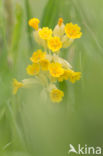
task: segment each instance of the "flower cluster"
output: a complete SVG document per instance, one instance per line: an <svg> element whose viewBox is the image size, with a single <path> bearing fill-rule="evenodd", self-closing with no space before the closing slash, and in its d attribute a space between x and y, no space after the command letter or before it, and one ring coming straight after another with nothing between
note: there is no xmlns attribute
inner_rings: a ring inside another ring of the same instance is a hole
<svg viewBox="0 0 103 156"><path fill-rule="evenodd" d="M27 86L36 82L37 82L43 86L48 94L52 102L58 103L62 101L64 94L64 92L56 87L56 82L61 82L66 80L71 82L74 83L78 80L80 80L81 74L82 73L73 71L71 65L64 59L59 56L61 48L66 48L70 46L74 40L81 37L82 33L80 30L80 28L77 24L67 23L66 26L63 22L63 20L61 17L58 21L58 23L53 30L47 27L40 28L39 25L40 21L36 18L33 18L29 20L29 26L31 26L34 30L33 34L36 42L44 48L41 49L35 50L30 59L31 63L31 64L27 66L26 70L28 75L29 75L33 78L23 80L22 82L18 82L15 78L13 82L14 87L13 92L15 95L19 88Z"/></svg>

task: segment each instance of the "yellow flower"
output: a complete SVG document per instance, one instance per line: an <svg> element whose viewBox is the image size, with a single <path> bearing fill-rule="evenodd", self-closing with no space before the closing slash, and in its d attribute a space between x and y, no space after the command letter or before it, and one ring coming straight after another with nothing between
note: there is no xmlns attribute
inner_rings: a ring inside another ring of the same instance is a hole
<svg viewBox="0 0 103 156"><path fill-rule="evenodd" d="M61 26L63 22L63 19L61 18L59 18L58 23L59 26Z"/></svg>
<svg viewBox="0 0 103 156"><path fill-rule="evenodd" d="M56 102L57 103L61 102L64 95L63 91L62 91L58 89L52 89L50 93L50 97L52 102Z"/></svg>
<svg viewBox="0 0 103 156"><path fill-rule="evenodd" d="M59 63L51 63L49 66L49 71L51 75L51 76L55 77L59 77L64 73L64 69L63 69L61 64Z"/></svg>
<svg viewBox="0 0 103 156"><path fill-rule="evenodd" d="M80 38L82 34L82 32L80 32L80 27L76 24L73 25L72 23L67 23L65 27L65 32L68 37L72 39Z"/></svg>
<svg viewBox="0 0 103 156"><path fill-rule="evenodd" d="M77 82L76 81L76 80L80 80L81 76L81 72L75 72L73 71L70 76L70 81L73 83Z"/></svg>
<svg viewBox="0 0 103 156"><path fill-rule="evenodd" d="M37 63L41 61L41 60L45 58L46 54L45 52L41 52L43 51L39 49L40 50L35 51L32 56L31 58L30 58L33 63Z"/></svg>
<svg viewBox="0 0 103 156"><path fill-rule="evenodd" d="M64 69L64 73L58 78L58 81L61 82L64 80L68 80L69 76L70 77L72 70L68 69Z"/></svg>
<svg viewBox="0 0 103 156"><path fill-rule="evenodd" d="M62 43L59 37L51 37L48 41L48 45L49 49L53 51L54 52L56 52L60 50L61 47L62 49Z"/></svg>
<svg viewBox="0 0 103 156"><path fill-rule="evenodd" d="M28 23L30 24L28 25L32 27L36 30L38 30L38 26L40 22L39 19L35 18L31 18L33 19L30 19Z"/></svg>
<svg viewBox="0 0 103 156"><path fill-rule="evenodd" d="M13 79L13 94L16 94L19 88L20 88L24 86L23 83L19 82L15 79Z"/></svg>
<svg viewBox="0 0 103 156"><path fill-rule="evenodd" d="M45 71L48 70L49 65L50 63L48 59L43 59L42 61L41 59L40 66L41 64L41 69Z"/></svg>
<svg viewBox="0 0 103 156"><path fill-rule="evenodd" d="M26 68L28 74L31 75L37 75L40 71L40 65L35 63L31 65L27 65L29 66Z"/></svg>
<svg viewBox="0 0 103 156"><path fill-rule="evenodd" d="M47 27L43 27L43 28L39 30L39 35L42 39L47 40L51 37L52 34L52 30Z"/></svg>

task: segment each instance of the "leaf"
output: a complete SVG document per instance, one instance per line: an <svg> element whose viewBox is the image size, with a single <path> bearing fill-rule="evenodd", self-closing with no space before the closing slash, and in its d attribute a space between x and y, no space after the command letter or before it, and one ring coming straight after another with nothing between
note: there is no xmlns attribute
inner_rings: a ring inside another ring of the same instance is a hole
<svg viewBox="0 0 103 156"><path fill-rule="evenodd" d="M16 19L15 24L13 30L12 36L11 49L11 54L13 57L14 62L15 62L17 58L17 54L19 46L21 34L22 28L23 15L23 11L21 6L18 4L16 4Z"/></svg>
<svg viewBox="0 0 103 156"><path fill-rule="evenodd" d="M29 0L24 0L25 4L24 2L25 6L24 4L25 8L26 20L27 35L28 37L29 48L32 50L34 48L32 36L32 30L28 24L29 19L33 16L32 15L30 8Z"/></svg>

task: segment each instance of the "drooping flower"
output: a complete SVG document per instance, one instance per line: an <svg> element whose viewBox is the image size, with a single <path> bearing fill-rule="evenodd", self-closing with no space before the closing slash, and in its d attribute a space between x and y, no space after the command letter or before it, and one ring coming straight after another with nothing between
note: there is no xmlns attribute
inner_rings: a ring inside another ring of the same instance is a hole
<svg viewBox="0 0 103 156"><path fill-rule="evenodd" d="M52 89L50 93L50 97L52 102L58 103L61 102L64 95L63 91L62 91L58 89Z"/></svg>
<svg viewBox="0 0 103 156"><path fill-rule="evenodd" d="M43 40L47 40L51 37L52 33L52 29L50 29L47 27L43 27L43 28L39 30L39 34L40 38L45 39Z"/></svg>
<svg viewBox="0 0 103 156"><path fill-rule="evenodd" d="M31 18L33 19L30 19L28 23L29 23L29 27L30 26L36 30L38 30L39 27L38 26L40 22L39 19L35 18Z"/></svg>
<svg viewBox="0 0 103 156"><path fill-rule="evenodd" d="M46 54L46 52L43 52L43 51L39 49L40 50L35 51L33 54L31 58L30 58L33 63L37 63L41 61L41 60L45 58Z"/></svg>
<svg viewBox="0 0 103 156"><path fill-rule="evenodd" d="M62 47L62 43L59 37L51 37L48 41L48 48L54 52L55 52L59 51Z"/></svg>
<svg viewBox="0 0 103 156"><path fill-rule="evenodd" d="M81 76L81 72L75 72L73 71L70 76L70 81L73 83L77 82L76 81L76 80L80 80Z"/></svg>
<svg viewBox="0 0 103 156"><path fill-rule="evenodd" d="M45 71L47 71L50 63L48 59L44 59L40 61L41 69Z"/></svg>
<svg viewBox="0 0 103 156"><path fill-rule="evenodd" d="M82 34L82 32L80 32L80 27L76 24L73 25L72 23L67 23L65 26L65 32L68 37L72 39L80 38Z"/></svg>
<svg viewBox="0 0 103 156"><path fill-rule="evenodd" d="M40 72L40 65L36 63L31 64L33 65L28 65L28 67L26 68L28 75L33 75L31 76L36 75Z"/></svg>
<svg viewBox="0 0 103 156"><path fill-rule="evenodd" d="M20 82L15 79L13 79L13 94L16 94L19 88L23 87L24 86L23 83Z"/></svg>
<svg viewBox="0 0 103 156"><path fill-rule="evenodd" d="M49 71L51 75L51 76L55 77L59 77L64 73L64 69L63 69L61 64L59 63L51 63L49 66Z"/></svg>
<svg viewBox="0 0 103 156"><path fill-rule="evenodd" d="M68 69L64 69L64 73L58 78L58 81L61 82L65 80L68 80L71 75L72 71L73 70Z"/></svg>

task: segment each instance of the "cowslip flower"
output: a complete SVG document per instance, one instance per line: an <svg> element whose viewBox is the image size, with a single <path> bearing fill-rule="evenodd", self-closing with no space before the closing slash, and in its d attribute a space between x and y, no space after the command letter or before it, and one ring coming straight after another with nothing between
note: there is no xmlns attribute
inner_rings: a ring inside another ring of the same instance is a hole
<svg viewBox="0 0 103 156"><path fill-rule="evenodd" d="M59 77L64 73L64 69L63 69L61 64L59 63L51 63L49 66L49 71L51 75L51 76L55 77Z"/></svg>
<svg viewBox="0 0 103 156"><path fill-rule="evenodd" d="M58 81L61 82L65 80L68 80L71 74L71 71L73 70L68 69L64 69L64 73L58 78Z"/></svg>
<svg viewBox="0 0 103 156"><path fill-rule="evenodd" d="M31 18L33 19L30 19L28 23L29 23L29 27L30 26L36 30L38 30L38 26L40 22L39 19L35 18Z"/></svg>
<svg viewBox="0 0 103 156"><path fill-rule="evenodd" d="M16 94L19 88L23 87L24 86L23 83L20 82L15 79L13 79L13 94Z"/></svg>
<svg viewBox="0 0 103 156"><path fill-rule="evenodd" d="M41 69L45 71L47 71L50 63L48 59L42 59L40 62Z"/></svg>
<svg viewBox="0 0 103 156"><path fill-rule="evenodd" d="M72 23L67 23L65 26L65 32L68 37L72 39L80 38L82 34L82 32L80 32L80 27L76 24L73 25Z"/></svg>
<svg viewBox="0 0 103 156"><path fill-rule="evenodd" d="M26 68L28 75L33 75L31 76L36 75L40 72L40 65L36 63L31 64L33 65L28 65L28 67Z"/></svg>
<svg viewBox="0 0 103 156"><path fill-rule="evenodd" d="M33 63L37 63L41 61L41 60L45 58L46 54L46 53L39 49L40 50L35 51L30 59Z"/></svg>
<svg viewBox="0 0 103 156"><path fill-rule="evenodd" d="M80 80L81 76L81 72L75 72L73 71L70 76L70 79L69 80L73 83L77 82L76 81L76 80Z"/></svg>
<svg viewBox="0 0 103 156"><path fill-rule="evenodd" d="M54 52L55 52L59 51L62 47L62 43L60 39L61 38L54 36L56 37L51 37L48 41L48 48Z"/></svg>
<svg viewBox="0 0 103 156"><path fill-rule="evenodd" d="M43 27L43 28L39 30L39 34L40 38L45 39L43 40L47 40L51 37L52 33L52 29L50 29L47 27Z"/></svg>
<svg viewBox="0 0 103 156"><path fill-rule="evenodd" d="M58 103L61 102L64 95L63 91L62 91L58 89L52 89L50 93L50 97L52 102Z"/></svg>

